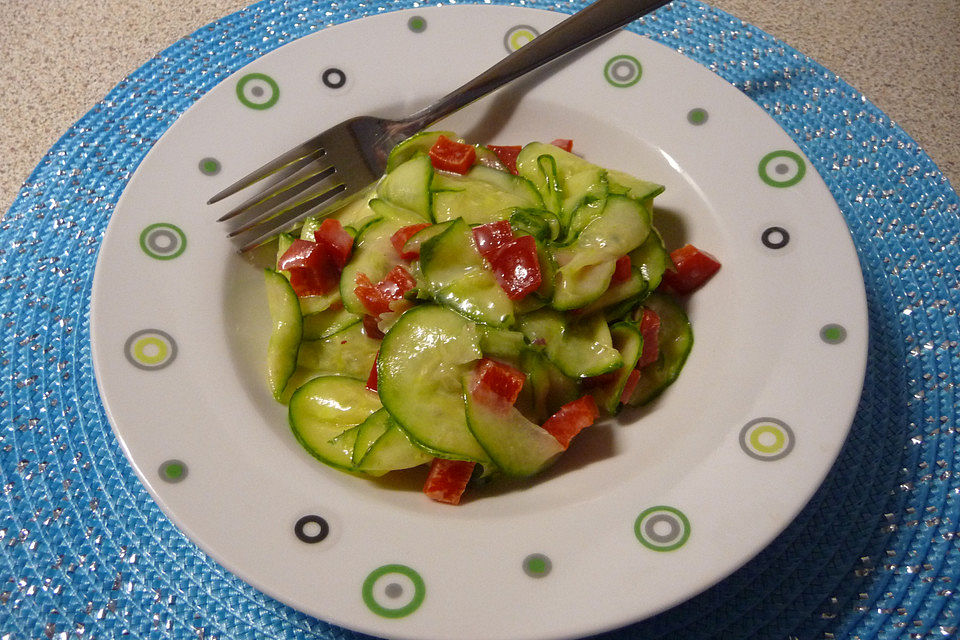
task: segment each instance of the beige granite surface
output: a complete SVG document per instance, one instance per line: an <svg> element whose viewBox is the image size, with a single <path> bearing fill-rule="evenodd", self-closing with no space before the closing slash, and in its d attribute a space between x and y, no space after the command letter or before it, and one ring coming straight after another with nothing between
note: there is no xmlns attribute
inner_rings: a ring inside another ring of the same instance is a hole
<svg viewBox="0 0 960 640"><path fill-rule="evenodd" d="M123 78L156 53L197 28L248 5L248 0L0 0L0 105L0 212L6 211L29 173L60 135ZM813 58L853 85L907 131L926 150L955 187L960 184L960 0L715 0L712 4L768 32Z"/></svg>

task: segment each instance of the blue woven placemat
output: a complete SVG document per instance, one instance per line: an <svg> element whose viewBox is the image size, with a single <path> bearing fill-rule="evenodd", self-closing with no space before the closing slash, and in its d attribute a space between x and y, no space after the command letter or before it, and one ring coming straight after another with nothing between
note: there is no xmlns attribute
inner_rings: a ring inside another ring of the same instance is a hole
<svg viewBox="0 0 960 640"><path fill-rule="evenodd" d="M866 283L871 329L866 384L851 435L826 482L794 523L757 558L709 591L667 612L603 638L855 638L956 638L960 616L960 552L956 530L960 521L960 455L955 444L960 260L958 198L938 169L909 136L854 89L821 66L768 35L720 11L696 2L675 2L629 28L675 48L716 72L761 105L798 143L832 190L855 239ZM0 225L0 312L3 321L0 391L0 640L59 638L360 638L355 634L303 615L257 592L204 555L167 520L138 481L113 436L97 394L89 350L89 300L96 254L114 207L130 176L153 144L184 111L221 80L257 56L325 26L388 10L418 6L412 1L269 0L207 26L165 50L124 81L65 134L33 172ZM527 0L522 5L571 13L586 3Z"/></svg>

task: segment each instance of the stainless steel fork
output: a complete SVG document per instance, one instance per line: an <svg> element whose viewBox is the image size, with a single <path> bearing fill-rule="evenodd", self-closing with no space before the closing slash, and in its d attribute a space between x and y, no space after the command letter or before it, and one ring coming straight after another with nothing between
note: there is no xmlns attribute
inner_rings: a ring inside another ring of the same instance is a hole
<svg viewBox="0 0 960 640"><path fill-rule="evenodd" d="M282 232L292 229L305 218L362 191L381 177L390 151L397 143L515 79L624 25L666 4L670 0L598 0L532 40L478 76L429 106L402 120L390 120L369 116L354 117L336 125L290 150L213 196L207 204L216 203L270 176L278 178L269 188L230 210L219 219L241 221L229 234L241 243L240 251L252 249Z"/></svg>

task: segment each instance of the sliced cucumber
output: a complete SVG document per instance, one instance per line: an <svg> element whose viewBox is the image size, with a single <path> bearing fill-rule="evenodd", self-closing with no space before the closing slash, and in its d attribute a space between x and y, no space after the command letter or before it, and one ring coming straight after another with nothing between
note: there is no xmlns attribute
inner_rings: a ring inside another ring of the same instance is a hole
<svg viewBox="0 0 960 640"><path fill-rule="evenodd" d="M282 233L277 237L276 270L286 275L287 272L284 271L279 268L279 263L280 259L289 248L296 238L294 235L287 233Z"/></svg>
<svg viewBox="0 0 960 640"><path fill-rule="evenodd" d="M377 216L368 205L369 200L374 196L376 184L373 184L342 204L337 208L325 211L318 215L307 218L302 225L300 232L300 239L315 241L314 233L319 227L325 218L329 217L337 220L346 228L351 228L358 230Z"/></svg>
<svg viewBox="0 0 960 640"><path fill-rule="evenodd" d="M555 214L543 209L517 208L510 211L509 220L512 228L517 235L531 235L536 239L543 242L556 240L560 231L560 220Z"/></svg>
<svg viewBox="0 0 960 640"><path fill-rule="evenodd" d="M452 223L452 221L444 223L433 224L418 231L409 238L403 246L403 253L417 251L418 255L423 243L445 231Z"/></svg>
<svg viewBox="0 0 960 640"><path fill-rule="evenodd" d="M650 233L644 242L630 253L631 261L634 266L639 268L647 281L650 291L654 290L659 286L664 272L672 262L660 235L653 227Z"/></svg>
<svg viewBox="0 0 960 640"><path fill-rule="evenodd" d="M660 328L658 344L659 356L657 361L641 369L640 380L628 403L634 406L645 404L654 399L676 380L685 363L693 344L693 334L689 320L683 309L669 296L655 291L643 304L657 313L660 318Z"/></svg>
<svg viewBox="0 0 960 640"><path fill-rule="evenodd" d="M392 425L392 420L386 409L380 408L372 414L357 427L358 429L354 445L352 462L354 466L358 466L362 458L368 452L370 448Z"/></svg>
<svg viewBox="0 0 960 640"><path fill-rule="evenodd" d="M431 213L431 187L434 171L429 157L423 153L416 153L389 172L382 178L377 187L376 196L394 205L411 211L420 216L425 221L429 221Z"/></svg>
<svg viewBox="0 0 960 640"><path fill-rule="evenodd" d="M542 201L538 192L528 180L512 174L480 165L476 165L466 175L437 174L433 182L433 220L440 222L462 218L469 224L481 224L505 219L506 215L500 215L503 210L516 207L525 208L538 208L542 206Z"/></svg>
<svg viewBox="0 0 960 640"><path fill-rule="evenodd" d="M375 198L370 201L369 206L379 218L393 221L398 223L403 226L427 223L431 221L428 219L424 219L420 214L405 208L396 205L386 200L379 198Z"/></svg>
<svg viewBox="0 0 960 640"><path fill-rule="evenodd" d="M375 441L368 446L357 462L357 470L372 475L381 475L390 471L410 468L422 465L430 462L434 456L428 452L414 444L406 433L390 416L386 410L381 410L386 417L377 417L377 422L382 424L385 428ZM357 446L354 450L355 460L360 444L359 433ZM375 413L368 421L374 418Z"/></svg>
<svg viewBox="0 0 960 640"><path fill-rule="evenodd" d="M640 201L647 203L652 203L653 198L662 193L666 189L663 185L643 180L617 170L607 170L607 175L610 191L614 193L622 194Z"/></svg>
<svg viewBox="0 0 960 640"><path fill-rule="evenodd" d="M581 312L584 316L599 312L604 312L626 301L632 301L634 304L644 296L648 290L648 284L640 269L632 267L630 276L626 281L612 283L602 295L593 302L582 308Z"/></svg>
<svg viewBox="0 0 960 640"><path fill-rule="evenodd" d="M521 354L521 368L528 376L517 403L523 412L536 422L541 424L564 405L575 400L581 396L579 381L562 373L544 354L529 348Z"/></svg>
<svg viewBox="0 0 960 640"><path fill-rule="evenodd" d="M372 283L377 283L402 261L392 245L391 236L404 225L393 220L381 219L366 227L356 241L351 259L344 268L341 274L339 293L345 308L352 313L359 315L367 314L367 310L355 293L357 275L365 274Z"/></svg>
<svg viewBox="0 0 960 640"><path fill-rule="evenodd" d="M367 380L375 362L379 341L367 336L359 321L338 332L320 340L303 341L300 346L298 361L299 366L316 374L338 374L362 380Z"/></svg>
<svg viewBox="0 0 960 640"><path fill-rule="evenodd" d="M467 423L471 432L487 453L495 465L505 474L515 476L529 476L537 473L553 462L564 449L552 435L522 415L518 409L494 393L481 387L473 391L469 389L472 372L463 377L463 384Z"/></svg>
<svg viewBox="0 0 960 640"><path fill-rule="evenodd" d="M489 462L488 456L467 427L461 384L461 377L481 355L477 326L454 311L430 304L416 307L404 313L383 339L378 360L378 389L385 407L414 443L441 457Z"/></svg>
<svg viewBox="0 0 960 640"><path fill-rule="evenodd" d="M425 131L413 135L395 146L387 157L386 172L392 171L416 154L427 154L441 136L459 142L464 141L454 133L449 131Z"/></svg>
<svg viewBox="0 0 960 640"><path fill-rule="evenodd" d="M325 311L341 301L339 289L320 295L307 296L299 297L301 312L305 317Z"/></svg>
<svg viewBox="0 0 960 640"><path fill-rule="evenodd" d="M596 314L570 322L560 313L552 309L542 309L520 317L519 326L529 342L544 345L545 354L564 374L573 378L583 378L596 376L616 370L622 365L622 359L619 353L613 346L608 325L602 315Z"/></svg>
<svg viewBox="0 0 960 640"><path fill-rule="evenodd" d="M612 326L610 330L614 348L618 350L624 363L613 375L611 379L591 391L598 406L610 414L615 414L619 411L621 404L621 397L628 379L635 367L641 353L643 341L639 328L634 322L619 322Z"/></svg>
<svg viewBox="0 0 960 640"><path fill-rule="evenodd" d="M518 359L521 353L526 347L524 333L500 328L480 326L480 348L483 355L493 358L510 361Z"/></svg>
<svg viewBox="0 0 960 640"><path fill-rule="evenodd" d="M297 356L302 338L302 320L299 302L295 292L289 282L280 272L265 269L265 279L269 309L272 323L272 329L268 344L267 359L267 374L269 386L275 399L280 400L287 384L297 365Z"/></svg>
<svg viewBox="0 0 960 640"><path fill-rule="evenodd" d="M330 336L362 320L361 318L338 305L336 308L332 307L303 317L303 340L319 340Z"/></svg>
<svg viewBox="0 0 960 640"><path fill-rule="evenodd" d="M650 233L651 221L649 213L635 200L619 195L612 195L607 198L602 214L586 226L569 246L556 249L554 254L560 266L555 277L556 288L551 305L562 310L580 308L599 298L607 289L614 271L616 260L639 246Z"/></svg>
<svg viewBox="0 0 960 640"><path fill-rule="evenodd" d="M421 246L420 269L432 297L440 304L452 309L477 322L497 326L511 325L514 320L514 309L513 304L477 251L470 228L462 219L458 219L440 234L430 239Z"/></svg>
<svg viewBox="0 0 960 640"><path fill-rule="evenodd" d="M356 438L356 427L382 406L376 393L366 389L364 381L340 376L325 376L312 379L301 387L291 396L289 406L289 422L295 437L314 457L334 467L349 470L353 468L352 454ZM349 430L353 430L349 435L343 436Z"/></svg>

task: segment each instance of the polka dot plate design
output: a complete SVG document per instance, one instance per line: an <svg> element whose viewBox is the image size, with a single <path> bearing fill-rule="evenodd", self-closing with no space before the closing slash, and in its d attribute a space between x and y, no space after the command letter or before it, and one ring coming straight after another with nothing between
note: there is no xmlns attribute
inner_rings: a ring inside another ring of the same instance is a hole
<svg viewBox="0 0 960 640"><path fill-rule="evenodd" d="M101 246L91 306L93 359L105 407L130 458L173 521L232 572L294 608L369 634L399 638L444 637L531 640L594 632L649 616L723 578L762 549L795 517L826 474L850 426L863 379L867 331L862 279L848 231L828 190L787 134L737 90L672 50L627 32L610 38L519 98L488 133L482 125L492 121L482 101L451 117L443 126L503 144L568 137L585 157L666 185L657 224L670 247L690 242L717 254L724 266L716 278L687 302L697 342L681 378L649 411L594 430L610 434L611 450L591 459L588 436L562 458L549 478L521 491L478 494L455 509L431 503L417 491L397 491L328 469L311 458L289 434L284 407L271 399L261 374L269 324L260 268L237 255L206 198L321 125L364 112L398 111L394 96L415 96L402 71L419 67L423 47L450 48L471 25L484 23L470 65L479 71L549 28L559 16L530 9L460 6L395 12L337 26L279 48L228 76L181 116L145 158L120 200ZM466 71L453 65L434 71L429 87L455 86ZM385 47L374 60L343 53L373 40ZM600 614L576 605L585 591L608 603ZM612 561L630 578L630 589L607 573ZM584 534L594 541L588 553L577 540Z"/></svg>
<svg viewBox="0 0 960 640"><path fill-rule="evenodd" d="M225 18L156 56L67 133L31 176L0 228L5 317L0 548L8 570L0 591L0 628L12 638L121 637L287 638L442 637L546 638L582 636L632 622L609 638L944 638L958 632L956 420L958 196L908 136L840 79L764 33L701 4L677 2L630 28L635 34L619 34L542 84L476 134L501 144L569 136L587 157L667 184L657 221L671 245L688 240L713 250L725 264L714 283L689 301L698 342L683 378L642 418L603 426L549 476L520 492L483 493L454 510L438 511L414 490L388 490L322 469L291 442L279 407L261 399L264 304L254 271L236 257L203 201L210 193L323 125L369 109L415 108L427 100L403 74L416 69L407 56L425 46L447 46L469 28L477 68L430 68L429 85L453 85L502 56L518 25L544 32L558 15L509 7L277 0ZM848 234L853 233L870 303L870 350L862 399L845 447L835 455L853 416L867 331ZM485 121L480 103L450 124L462 130ZM606 599L603 613L584 614L584 591ZM634 58L641 73L607 65L620 55ZM575 10L584 4L529 1L526 6Z"/></svg>

